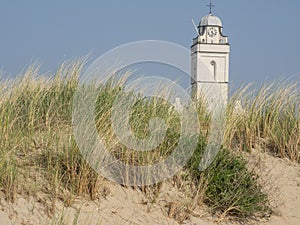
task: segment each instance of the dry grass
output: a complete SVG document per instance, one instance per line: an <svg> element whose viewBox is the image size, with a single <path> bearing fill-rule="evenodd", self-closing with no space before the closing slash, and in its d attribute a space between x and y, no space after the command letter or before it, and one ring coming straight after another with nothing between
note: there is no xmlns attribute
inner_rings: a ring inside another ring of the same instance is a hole
<svg viewBox="0 0 300 225"><path fill-rule="evenodd" d="M75 195L83 195L87 194L94 198L97 194L99 184L103 179L99 177L87 164L81 156L73 138L71 126L72 98L77 86L78 77L83 65L82 60L67 64L63 64L52 79L38 76L38 67L32 66L26 71L24 76L12 81L3 82L1 87L0 114L0 174L1 188L3 188L6 198L12 200L16 192L22 193L31 193L41 191L51 194L54 197L61 197L67 204L70 200L70 196ZM71 194L65 194L61 190L61 188L68 190ZM40 179L41 175L45 179Z"/></svg>
<svg viewBox="0 0 300 225"><path fill-rule="evenodd" d="M227 111L227 129L225 135L225 144L231 148L239 147L240 150L250 150L253 148L263 149L283 158L288 158L296 162L300 163L300 96L299 83L280 82L264 86L258 91L249 89L251 87L247 87L237 92L230 100ZM237 102L241 103L241 108L237 107Z"/></svg>

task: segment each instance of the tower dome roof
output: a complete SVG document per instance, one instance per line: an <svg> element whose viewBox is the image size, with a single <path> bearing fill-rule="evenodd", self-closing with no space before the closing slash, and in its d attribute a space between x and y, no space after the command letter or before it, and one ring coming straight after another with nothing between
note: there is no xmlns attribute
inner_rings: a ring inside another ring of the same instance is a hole
<svg viewBox="0 0 300 225"><path fill-rule="evenodd" d="M200 27L205 26L217 26L222 27L222 23L220 19L219 17L218 19L218 17L211 14L204 16L201 20L199 25Z"/></svg>

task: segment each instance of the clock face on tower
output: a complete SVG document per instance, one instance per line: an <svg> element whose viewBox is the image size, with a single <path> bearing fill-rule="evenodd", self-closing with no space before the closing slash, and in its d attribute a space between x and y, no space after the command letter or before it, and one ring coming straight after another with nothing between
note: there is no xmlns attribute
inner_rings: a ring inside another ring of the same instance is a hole
<svg viewBox="0 0 300 225"><path fill-rule="evenodd" d="M215 37L217 34L217 29L212 27L213 28L209 28L208 31L208 35L211 37Z"/></svg>

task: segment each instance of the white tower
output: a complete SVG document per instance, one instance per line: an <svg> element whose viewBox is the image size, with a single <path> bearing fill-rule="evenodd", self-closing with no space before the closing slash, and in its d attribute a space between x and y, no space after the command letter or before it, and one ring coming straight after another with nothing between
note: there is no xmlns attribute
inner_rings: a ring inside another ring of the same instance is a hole
<svg viewBox="0 0 300 225"><path fill-rule="evenodd" d="M211 97L212 98L223 96L221 97L226 105L228 97L229 67L229 60L230 46L228 41L228 37L222 34L222 23L220 19L212 14L211 9L209 15L203 17L198 27L199 31L199 35L193 40L193 44L191 48L192 56L192 88L194 97L198 98L204 95L209 102ZM210 9L213 6L210 4Z"/></svg>

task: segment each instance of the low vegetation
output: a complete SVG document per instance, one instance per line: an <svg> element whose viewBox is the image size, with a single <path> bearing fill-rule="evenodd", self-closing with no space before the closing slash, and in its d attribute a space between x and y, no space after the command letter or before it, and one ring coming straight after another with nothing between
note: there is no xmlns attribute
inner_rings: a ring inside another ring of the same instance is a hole
<svg viewBox="0 0 300 225"><path fill-rule="evenodd" d="M78 85L78 77L85 62L79 61L63 64L52 78L39 76L37 67L33 66L28 69L23 76L11 81L1 81L0 86L0 187L7 201L14 202L18 194L34 196L39 192L46 193L53 202L53 212L55 209L55 200L61 200L67 205L71 205L76 196L82 196L92 200L109 194L108 181L96 173L84 159L79 150L73 135L72 124L72 111L73 97ZM246 218L258 215L263 216L270 212L267 194L263 192L257 178L260 175L247 169L247 163L235 149L251 151L253 147L267 150L279 157L287 157L293 161L300 162L300 149L299 86L287 84L280 86L273 84L263 88L257 92L251 92L249 88L237 92L229 102L227 110L227 124L223 146L213 164L203 172L199 172L198 167L203 150L206 145L210 121L210 116L203 105L198 103L199 118L201 125L201 135L199 139L198 147L192 158L183 170L173 178L175 185L187 183L190 188L187 194L193 201L186 205L184 217L176 219L180 221L198 205L205 203L211 208L212 212L242 218ZM111 107L118 93L124 92L122 83L115 84L109 83L99 89L99 94L96 107L96 126L100 136L104 139L104 143L114 156L131 165L145 165L161 161L169 155L177 144L180 133L180 119L175 110L170 110L170 105L160 99L140 98L137 104L133 107L130 120L132 130L141 138L145 138L149 133L148 123L152 117L159 117L164 119L168 125L166 137L158 147L149 153L139 153L119 143L114 133L110 118L111 114ZM153 193L159 192L161 183L150 187L140 187L146 194L150 188ZM237 108L236 102L241 100L242 108Z"/></svg>
<svg viewBox="0 0 300 225"><path fill-rule="evenodd" d="M225 142L229 148L233 148L237 147L241 150L249 151L253 148L263 149L269 151L276 156L284 158L288 158L300 164L300 90L299 83L291 81L280 81L280 82L262 86L258 91L247 87L235 93L231 99L228 108L227 122L228 122L227 130L225 134Z"/></svg>

